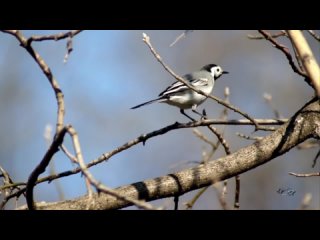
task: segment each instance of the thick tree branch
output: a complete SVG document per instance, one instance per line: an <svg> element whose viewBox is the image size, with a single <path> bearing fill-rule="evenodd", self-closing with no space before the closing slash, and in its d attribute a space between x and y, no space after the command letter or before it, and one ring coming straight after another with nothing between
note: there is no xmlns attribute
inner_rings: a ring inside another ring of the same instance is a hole
<svg viewBox="0 0 320 240"><path fill-rule="evenodd" d="M255 168L285 153L302 142L309 138L320 138L320 108L319 101L315 98L310 101L285 124L271 134L252 144L228 156L191 168L165 176L140 182L120 187L115 189L119 194L136 199L149 201L162 198L172 197L178 194L180 195L193 190L204 187L216 182L230 178ZM53 203L36 205L40 209L85 209L87 196L77 198L77 199ZM96 209L117 209L132 205L133 204L125 201L119 201L115 198L105 194L94 195L96 203Z"/></svg>
<svg viewBox="0 0 320 240"><path fill-rule="evenodd" d="M301 31L299 30L288 30L288 34L294 46L294 47L297 51L303 65L306 70L307 73L312 82L316 92L316 96L320 97L320 70L316 60L308 44Z"/></svg>

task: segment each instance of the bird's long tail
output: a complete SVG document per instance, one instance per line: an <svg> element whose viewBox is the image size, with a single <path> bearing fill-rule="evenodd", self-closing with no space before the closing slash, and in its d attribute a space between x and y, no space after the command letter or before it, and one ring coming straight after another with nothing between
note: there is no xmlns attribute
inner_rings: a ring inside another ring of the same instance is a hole
<svg viewBox="0 0 320 240"><path fill-rule="evenodd" d="M146 105L156 102L161 99L163 98L161 96L160 98L154 99L150 101L145 102L141 104L135 106L129 109L135 109L143 106Z"/></svg>

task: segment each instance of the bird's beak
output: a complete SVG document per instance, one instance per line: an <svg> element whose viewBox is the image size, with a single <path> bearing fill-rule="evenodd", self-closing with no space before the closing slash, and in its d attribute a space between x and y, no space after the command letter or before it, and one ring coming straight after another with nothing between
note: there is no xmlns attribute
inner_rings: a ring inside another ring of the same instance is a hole
<svg viewBox="0 0 320 240"><path fill-rule="evenodd" d="M229 74L229 72L225 71L224 70L222 74Z"/></svg>

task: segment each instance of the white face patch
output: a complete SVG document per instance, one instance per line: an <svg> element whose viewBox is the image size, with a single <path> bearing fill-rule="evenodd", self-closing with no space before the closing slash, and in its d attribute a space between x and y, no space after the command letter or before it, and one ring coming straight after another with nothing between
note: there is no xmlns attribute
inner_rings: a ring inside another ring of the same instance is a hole
<svg viewBox="0 0 320 240"><path fill-rule="evenodd" d="M221 75L222 70L221 69L220 67L216 66L214 67L213 67L210 69L211 75L214 79L216 77L220 75Z"/></svg>

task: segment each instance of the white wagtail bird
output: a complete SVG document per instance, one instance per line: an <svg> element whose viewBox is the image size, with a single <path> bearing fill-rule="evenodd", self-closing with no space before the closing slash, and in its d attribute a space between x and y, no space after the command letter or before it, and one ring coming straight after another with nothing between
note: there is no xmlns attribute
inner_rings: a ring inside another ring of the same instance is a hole
<svg viewBox="0 0 320 240"><path fill-rule="evenodd" d="M130 109L135 109L155 102L164 103L175 106L179 108L181 113L190 119L194 121L194 119L187 115L184 111L184 109L189 109L191 108L194 113L198 114L203 117L203 114L196 111L197 106L203 103L207 98L207 97L194 91L186 86L186 85L178 81L176 81L162 92L159 94L158 98L151 100L133 107ZM197 71L184 75L183 78L190 83L189 84L198 89L209 95L212 91L216 80L224 74L230 73L223 70L220 66L213 64L208 64L203 67L198 71Z"/></svg>

